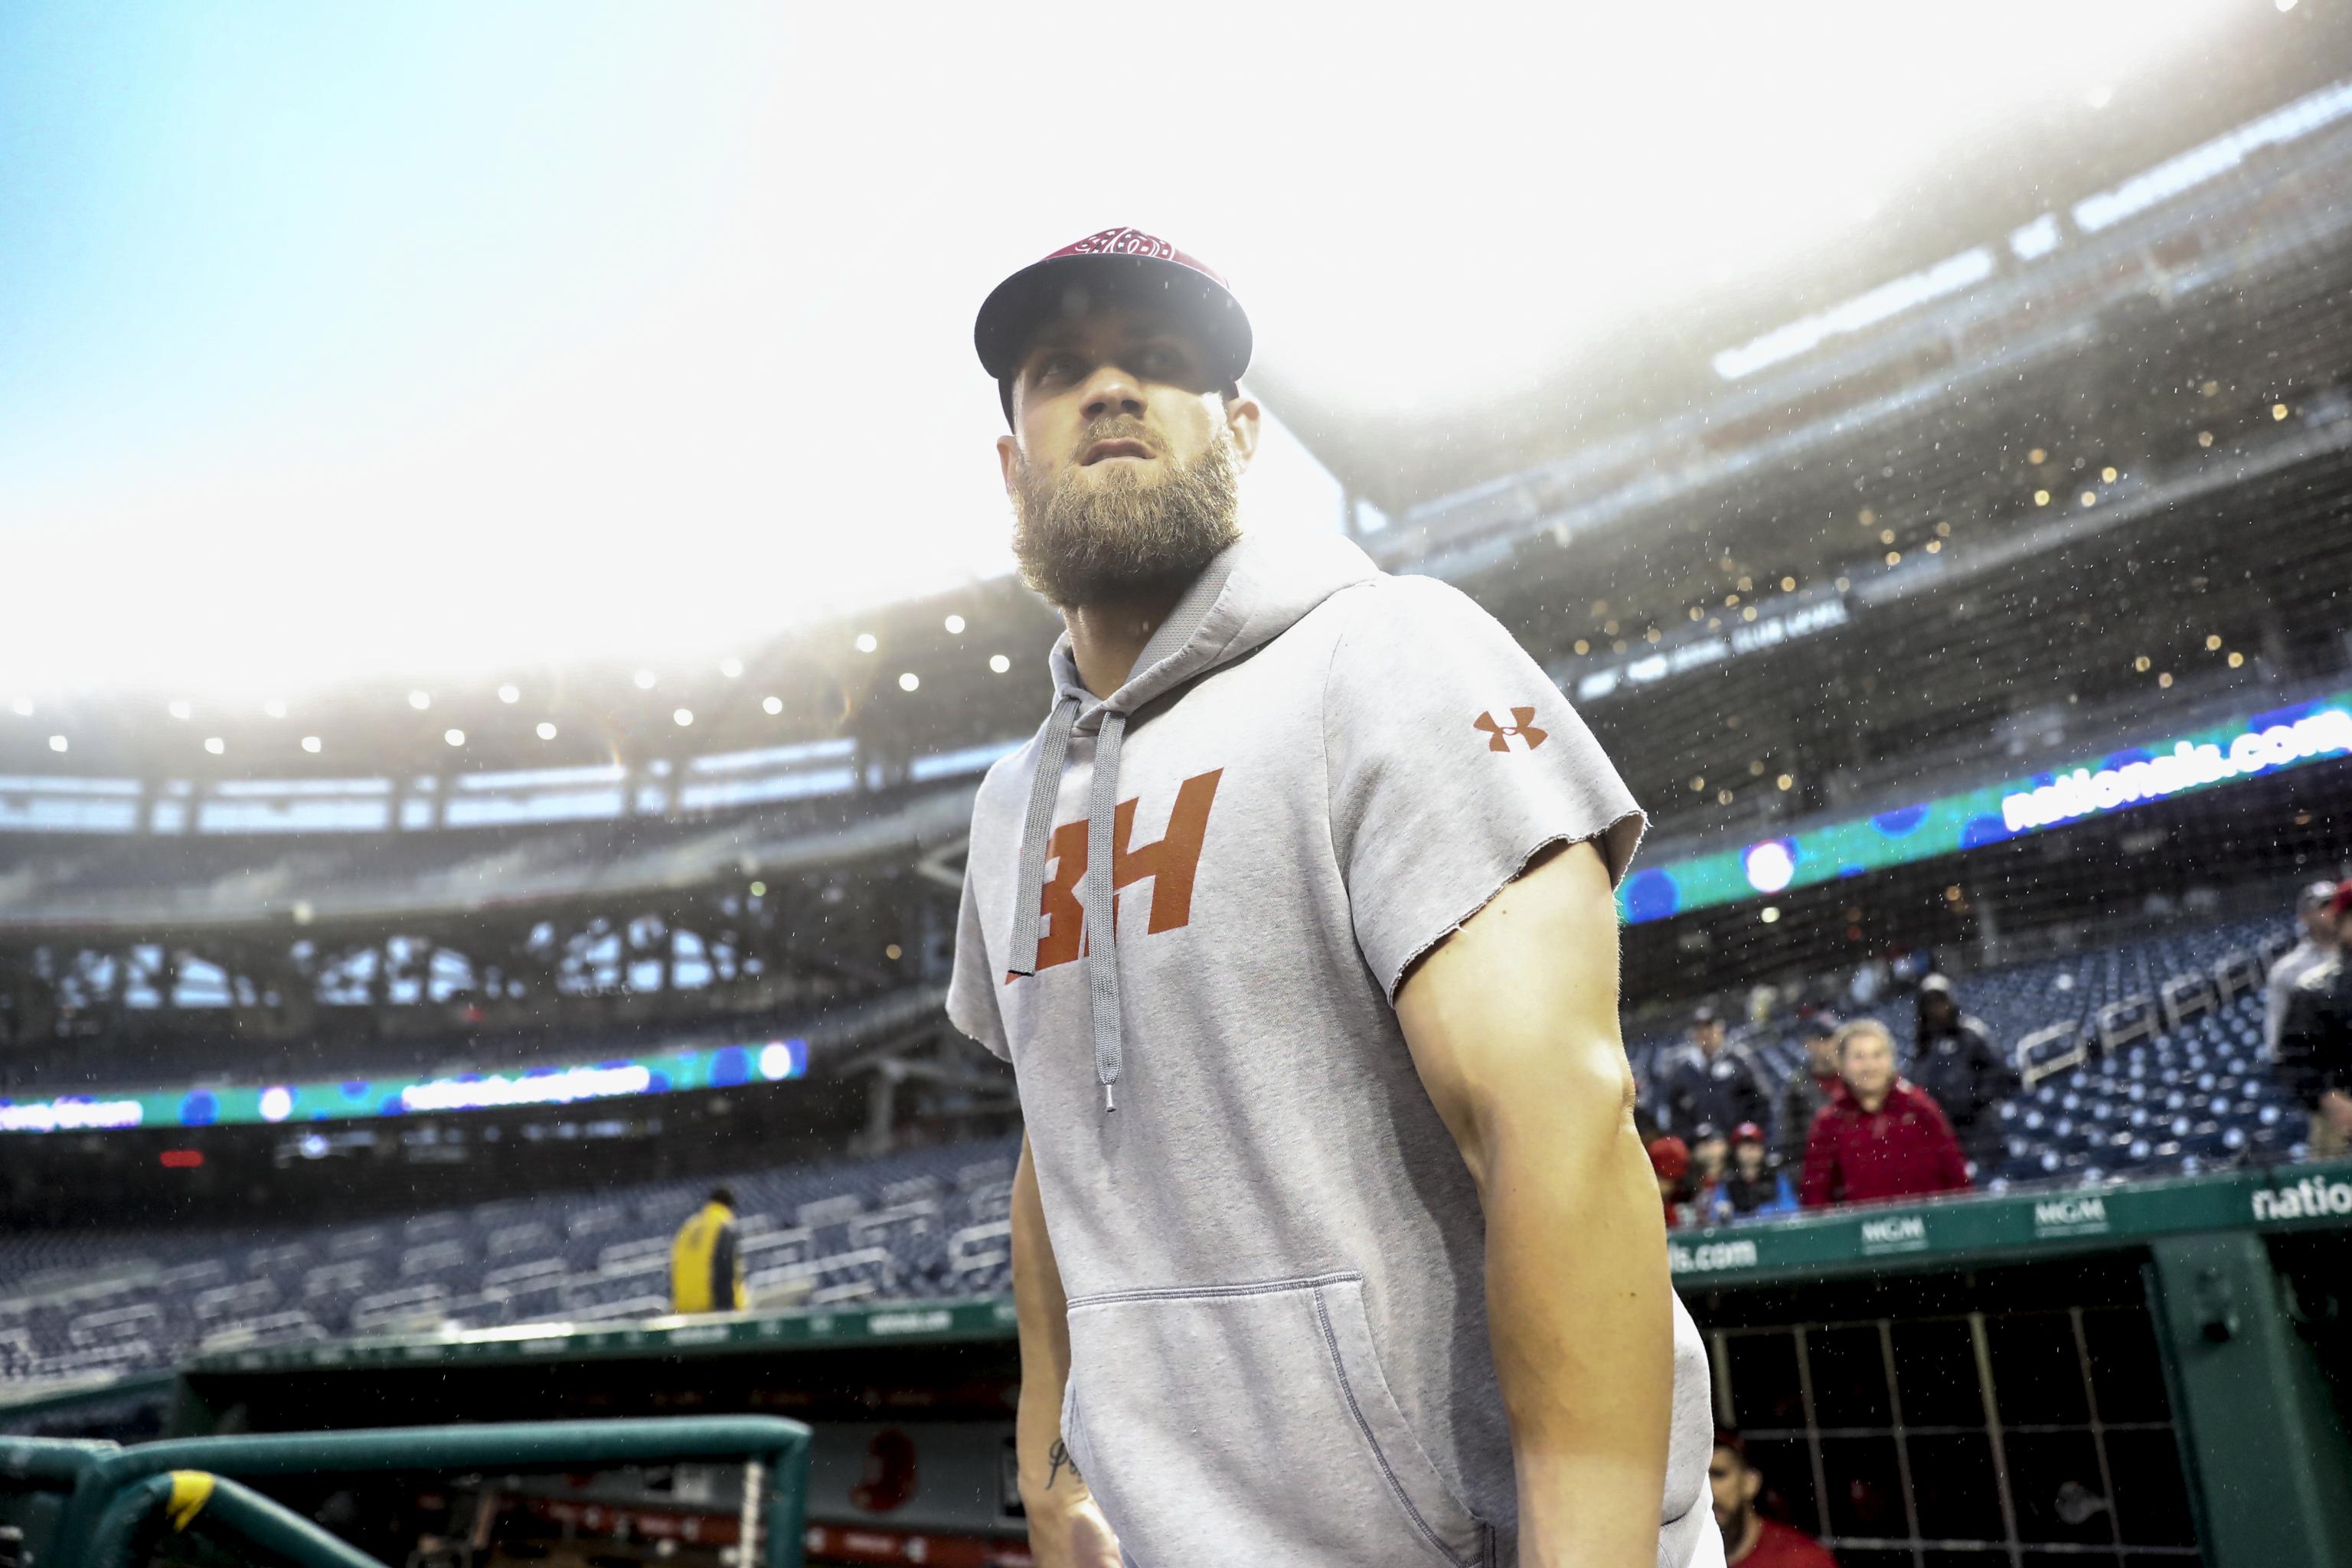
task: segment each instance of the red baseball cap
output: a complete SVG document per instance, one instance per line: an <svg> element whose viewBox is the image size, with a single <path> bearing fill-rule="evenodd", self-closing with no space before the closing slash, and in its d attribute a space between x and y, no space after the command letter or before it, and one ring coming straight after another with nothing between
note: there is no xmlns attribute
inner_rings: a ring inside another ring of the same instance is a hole
<svg viewBox="0 0 2352 1568"><path fill-rule="evenodd" d="M2347 879L2337 885L2333 897L2330 912L2338 919L2352 911L2352 879Z"/></svg>
<svg viewBox="0 0 2352 1568"><path fill-rule="evenodd" d="M1011 382L1035 331L1051 321L1080 317L1100 301L1118 297L1152 296L1175 307L1199 334L1212 373L1221 384L1236 383L1249 365L1254 336L1247 318L1222 275L1165 240L1128 226L1103 230L1069 244L1005 279L986 298L974 322L974 344L985 371L1000 383L1001 400L1011 421Z"/></svg>

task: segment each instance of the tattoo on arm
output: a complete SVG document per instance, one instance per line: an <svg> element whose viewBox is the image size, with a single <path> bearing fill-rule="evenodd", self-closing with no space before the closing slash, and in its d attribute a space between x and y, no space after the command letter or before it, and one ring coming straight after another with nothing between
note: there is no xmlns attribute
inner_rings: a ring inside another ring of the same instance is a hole
<svg viewBox="0 0 2352 1568"><path fill-rule="evenodd" d="M1067 1468L1075 1479L1084 1480L1076 1463L1069 1454L1065 1442L1057 1437L1047 1451L1050 1466L1046 1488L1051 1489L1063 1468Z"/></svg>

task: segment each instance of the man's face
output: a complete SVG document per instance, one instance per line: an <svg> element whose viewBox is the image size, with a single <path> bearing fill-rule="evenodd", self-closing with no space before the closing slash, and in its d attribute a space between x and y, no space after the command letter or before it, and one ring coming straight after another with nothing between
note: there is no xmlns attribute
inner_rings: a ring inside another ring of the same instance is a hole
<svg viewBox="0 0 2352 1568"><path fill-rule="evenodd" d="M2305 913L2304 920L2305 929L2314 942L2324 946L2336 945L2342 937L2344 922L2332 913L2329 906L2320 906Z"/></svg>
<svg viewBox="0 0 2352 1568"><path fill-rule="evenodd" d="M1706 1056L1712 1057L1721 1047L1725 1038L1724 1027L1720 1021L1710 1021L1692 1025L1689 1037Z"/></svg>
<svg viewBox="0 0 2352 1568"><path fill-rule="evenodd" d="M1734 1154L1739 1172L1744 1178L1753 1179L1760 1173L1765 1162L1765 1150L1762 1144L1752 1140L1746 1140L1734 1146Z"/></svg>
<svg viewBox="0 0 2352 1568"><path fill-rule="evenodd" d="M1117 302L1041 331L1027 350L1012 389L1015 432L997 439L1003 480L1016 513L1014 545L1027 582L1051 602L1065 608L1120 601L1181 583L1238 537L1236 479L1255 448L1259 409L1246 398L1226 403L1195 341L1178 318L1155 307Z"/></svg>
<svg viewBox="0 0 2352 1568"><path fill-rule="evenodd" d="M1744 1537L1760 1480L1759 1473L1748 1467L1739 1455L1727 1447L1715 1448L1708 1471L1714 1516L1727 1545L1735 1545Z"/></svg>
<svg viewBox="0 0 2352 1568"><path fill-rule="evenodd" d="M1835 1075L1838 1070L1838 1056L1834 1034L1809 1037L1805 1042L1810 1067L1817 1075Z"/></svg>
<svg viewBox="0 0 2352 1568"><path fill-rule="evenodd" d="M1703 1179L1709 1180L1717 1178L1722 1174L1728 1153L1727 1142L1719 1135L1701 1139L1693 1149L1693 1163Z"/></svg>
<svg viewBox="0 0 2352 1568"><path fill-rule="evenodd" d="M1888 1039L1874 1031L1861 1031L1848 1037L1841 1054L1841 1068L1846 1082L1857 1097L1869 1102L1884 1095L1895 1079L1894 1055Z"/></svg>
<svg viewBox="0 0 2352 1568"><path fill-rule="evenodd" d="M1948 994L1940 991L1929 991L1920 997L1919 1007L1931 1023L1940 1024L1948 1020L1953 1010L1952 1000Z"/></svg>

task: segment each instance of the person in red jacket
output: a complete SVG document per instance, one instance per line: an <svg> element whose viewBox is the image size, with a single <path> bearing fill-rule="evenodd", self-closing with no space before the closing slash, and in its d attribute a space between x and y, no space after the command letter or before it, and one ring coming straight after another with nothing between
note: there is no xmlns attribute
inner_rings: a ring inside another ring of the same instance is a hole
<svg viewBox="0 0 2352 1568"><path fill-rule="evenodd" d="M1837 1037L1841 1079L1829 1104L1818 1113L1809 1138L1801 1191L1801 1205L1811 1209L1839 1202L1869 1202L1966 1189L1970 1185L1963 1156L1949 1121L1929 1096L1897 1077L1892 1037L1882 1024L1864 1018L1846 1025Z"/></svg>

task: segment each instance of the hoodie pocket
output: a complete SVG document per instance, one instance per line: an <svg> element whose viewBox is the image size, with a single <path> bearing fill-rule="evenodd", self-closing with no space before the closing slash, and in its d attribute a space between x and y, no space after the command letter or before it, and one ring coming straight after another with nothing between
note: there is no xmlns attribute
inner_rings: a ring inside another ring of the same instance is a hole
<svg viewBox="0 0 2352 1568"><path fill-rule="evenodd" d="M1485 1548L1483 1526L1444 1483L1405 1422L1376 1360L1362 1302L1361 1275L1349 1272L1248 1285L1125 1291L1077 1298L1069 1302L1071 1367L1064 1432L1087 1482L1129 1555L1144 1565L1201 1561L1369 1568L1439 1563L1476 1568Z"/></svg>

